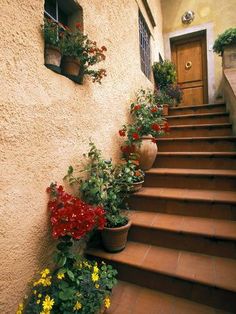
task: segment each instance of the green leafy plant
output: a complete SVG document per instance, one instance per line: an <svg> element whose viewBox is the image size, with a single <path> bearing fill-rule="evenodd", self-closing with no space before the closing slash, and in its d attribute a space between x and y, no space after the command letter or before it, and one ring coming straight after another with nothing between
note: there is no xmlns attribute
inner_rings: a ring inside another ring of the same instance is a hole
<svg viewBox="0 0 236 314"><path fill-rule="evenodd" d="M44 19L44 23L42 26L43 33L44 35L45 43L51 46L58 48L60 48L59 28L58 24L50 19L46 18Z"/></svg>
<svg viewBox="0 0 236 314"><path fill-rule="evenodd" d="M162 108L158 94L149 90L145 90L141 89L136 96L136 100L131 103L130 109L131 119L131 123L124 125L120 131L119 129L119 135L122 137L127 137L125 142L121 149L124 154L128 154L135 153L135 145L140 145L142 137L150 135L153 136L153 141L155 141L155 138L162 135L169 130L168 124L164 119L162 115Z"/></svg>
<svg viewBox="0 0 236 314"><path fill-rule="evenodd" d="M218 36L214 43L213 47L213 51L221 56L223 55L224 50L225 46L233 44L236 44L236 28L230 28L226 30L226 31L219 35Z"/></svg>
<svg viewBox="0 0 236 314"><path fill-rule="evenodd" d="M106 160L101 156L101 151L97 149L94 143L90 143L90 151L83 156L87 159L87 163L81 171L79 172L84 173L84 177L74 175L74 170L72 166L69 167L68 172L65 178L70 184L78 186L80 197L86 202L90 204L103 206L106 213L105 216L107 221L106 226L114 228L126 225L128 221L128 219L123 210L128 208L125 202L130 193L132 186L131 166L125 162L119 164L113 165L111 160Z"/></svg>
<svg viewBox="0 0 236 314"><path fill-rule="evenodd" d="M172 106L174 103L174 98L169 95L168 94L166 90L167 89L160 89L162 90L158 90L156 96L157 102L162 105L165 104L169 104L167 105Z"/></svg>
<svg viewBox="0 0 236 314"><path fill-rule="evenodd" d="M176 83L176 79L177 79L176 75L176 71L174 63L170 62L172 61L165 60L160 62L155 62L152 67L155 81L158 88L161 89L169 85Z"/></svg>
<svg viewBox="0 0 236 314"><path fill-rule="evenodd" d="M173 84L173 85L169 85L162 90L163 91L164 91L165 96L171 98L166 100L168 101L166 102L165 103L172 105L173 103L178 104L180 103L183 97L183 92L179 85ZM163 103L165 102L160 102Z"/></svg>

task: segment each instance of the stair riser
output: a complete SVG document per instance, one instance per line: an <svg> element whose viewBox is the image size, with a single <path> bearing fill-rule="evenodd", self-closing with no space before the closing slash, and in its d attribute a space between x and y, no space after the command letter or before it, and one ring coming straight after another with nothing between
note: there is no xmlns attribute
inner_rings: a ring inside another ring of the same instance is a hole
<svg viewBox="0 0 236 314"><path fill-rule="evenodd" d="M177 188L195 189L218 190L225 190L236 191L236 178L224 177L215 177L197 176L173 175L168 175L150 174L146 174L145 179L145 185L143 186L150 187L154 187Z"/></svg>
<svg viewBox="0 0 236 314"><path fill-rule="evenodd" d="M189 216L210 218L230 220L236 220L236 205L230 204L215 203L211 202L190 200L185 201L185 200L174 199L162 198L138 197L134 195L130 198L129 203L131 208L136 210L156 212L169 214Z"/></svg>
<svg viewBox="0 0 236 314"><path fill-rule="evenodd" d="M225 123L229 123L229 118L227 115L223 115L221 116L203 117L196 117L198 116L185 118L184 117L180 118L168 118L168 121L169 125L188 125L193 124L191 125L204 124L208 124Z"/></svg>
<svg viewBox="0 0 236 314"><path fill-rule="evenodd" d="M171 157L167 156L163 156L157 155L156 161L155 162L154 167L161 168L182 168L203 169L236 169L236 158L218 157L202 157L204 156L195 157L187 156L189 157L175 156Z"/></svg>
<svg viewBox="0 0 236 314"><path fill-rule="evenodd" d="M156 290L180 297L181 297L217 308L232 312L236 311L236 306L235 302L236 294L232 292L222 289L216 289L213 287L200 284L182 279L151 271L131 266L131 265L110 261L105 259L105 263L106 262L112 265L118 270L118 279L123 280L152 289Z"/></svg>
<svg viewBox="0 0 236 314"><path fill-rule="evenodd" d="M195 106L194 108L183 108L177 107L177 109L175 109L169 108L169 115L177 115L194 114L207 113L211 113L226 112L226 106L223 104L221 104L216 106L202 107Z"/></svg>
<svg viewBox="0 0 236 314"><path fill-rule="evenodd" d="M178 140L176 141L174 140L158 141L158 148L160 152L207 152L224 151L235 152L236 150L236 143L232 140L203 140L205 139L197 140L186 139L182 140Z"/></svg>
<svg viewBox="0 0 236 314"><path fill-rule="evenodd" d="M219 136L228 136L232 135L232 131L231 124L230 126L220 127L221 128L215 127L204 127L199 128L195 127L189 128L172 128L170 129L170 133L163 136L163 138L180 137L194 137L192 136L199 137Z"/></svg>
<svg viewBox="0 0 236 314"><path fill-rule="evenodd" d="M198 253L236 259L236 241L214 239L209 237L200 236L196 235L164 230L151 228L146 228L134 225L133 224L129 232L129 240L154 245L175 249L195 252Z"/></svg>

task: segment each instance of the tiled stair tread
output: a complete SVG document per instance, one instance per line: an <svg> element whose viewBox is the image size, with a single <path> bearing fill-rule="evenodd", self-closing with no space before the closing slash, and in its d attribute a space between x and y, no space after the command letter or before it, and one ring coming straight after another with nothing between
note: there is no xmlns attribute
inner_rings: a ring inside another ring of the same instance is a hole
<svg viewBox="0 0 236 314"><path fill-rule="evenodd" d="M150 170L146 171L146 174L161 175L175 175L194 176L208 176L212 177L213 176L232 177L236 177L236 170L231 170L225 169L227 170L221 169L193 169L175 168L151 168Z"/></svg>
<svg viewBox="0 0 236 314"><path fill-rule="evenodd" d="M157 157L157 159L159 155L162 156L198 156L215 157L229 157L236 158L236 152L158 152Z"/></svg>
<svg viewBox="0 0 236 314"><path fill-rule="evenodd" d="M118 281L118 283L113 289L111 299L111 306L107 311L106 309L106 314L229 314L231 313L220 310L204 305L184 299L143 287L123 281Z"/></svg>
<svg viewBox="0 0 236 314"><path fill-rule="evenodd" d="M212 117L219 116L226 116L230 115L226 112L216 112L212 113L204 113L192 114L176 115L168 115L168 119L176 119L180 118L178 119L192 118L196 118L209 117L214 116Z"/></svg>
<svg viewBox="0 0 236 314"><path fill-rule="evenodd" d="M236 192L230 191L222 191L206 190L186 189L172 188L144 187L133 195L137 196L157 198L164 198L175 199L188 200L201 201L212 202L227 203L231 203L236 204Z"/></svg>
<svg viewBox="0 0 236 314"><path fill-rule="evenodd" d="M236 292L236 260L206 255L173 249L156 246L135 242L128 241L125 249L119 253L109 253L97 248L88 249L87 254L92 256L96 256L108 260L132 266L138 268L167 275L173 277L180 278L187 281L200 283L205 285L219 288L231 291Z"/></svg>
<svg viewBox="0 0 236 314"><path fill-rule="evenodd" d="M232 127L232 124L230 123L217 123L211 124L207 123L209 124L188 124L184 125L186 124L180 125L170 125L170 135L171 133L171 129L177 129L190 128L188 129L195 128L193 129L202 128L219 128L228 127Z"/></svg>
<svg viewBox="0 0 236 314"><path fill-rule="evenodd" d="M207 137L188 137L170 138L158 138L158 142L163 141L184 141L195 140L195 141L199 140L203 140L207 141L212 140L227 140L236 141L236 136L211 136Z"/></svg>
<svg viewBox="0 0 236 314"><path fill-rule="evenodd" d="M187 216L167 214L162 213L150 212L131 210L129 215L133 225L147 228L160 229L170 231L185 233L195 234L200 236L204 236L221 239L225 239L232 240L236 241L236 221L222 220L210 218L203 218Z"/></svg>
<svg viewBox="0 0 236 314"><path fill-rule="evenodd" d="M218 103L216 104L207 104L195 105L183 106L171 107L171 110L191 109L192 108L194 109L199 108L203 108L207 107L209 108L213 107L220 106L224 105L224 103Z"/></svg>

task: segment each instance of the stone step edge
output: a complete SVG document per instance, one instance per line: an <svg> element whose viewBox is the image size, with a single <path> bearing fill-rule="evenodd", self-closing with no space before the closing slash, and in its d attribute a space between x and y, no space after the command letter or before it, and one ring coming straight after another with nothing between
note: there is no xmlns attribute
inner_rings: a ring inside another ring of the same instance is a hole
<svg viewBox="0 0 236 314"><path fill-rule="evenodd" d="M128 265L137 269L144 270L149 272L162 274L171 277L194 283L198 283L203 285L206 286L218 289L222 289L231 292L235 292L236 294L236 289L234 290L229 288L222 285L216 285L216 284L209 281L206 281L194 278L190 278L190 277L186 275L186 276L167 271L156 269L155 270L148 267L145 267L145 265L139 265L129 261L118 260L114 258L117 254L117 257L119 253L108 253L104 251L101 249L99 250L99 254L93 253L93 249L91 248L86 250L85 254L91 256L98 257L106 260L125 265ZM178 250L174 249L166 248L167 250L178 251L184 251L182 250ZM194 255L198 255L199 257L206 254L194 253ZM143 245L152 247L151 246L151 245L141 243L143 244ZM138 242L128 241L129 242L137 243ZM98 248L94 250L98 251ZM112 255L113 259L110 258ZM219 258L221 257L216 257Z"/></svg>
<svg viewBox="0 0 236 314"><path fill-rule="evenodd" d="M147 175L154 175L163 176L168 175L192 177L190 176L199 177L211 177L209 178L217 177L221 177L236 178L236 170L224 170L220 171L212 169L204 169L174 168L151 168L144 173ZM210 172L207 173L207 170ZM213 171L209 171L210 170L214 170Z"/></svg>
<svg viewBox="0 0 236 314"><path fill-rule="evenodd" d="M132 226L137 227L139 227L147 229L158 230L170 232L178 234L194 235L214 240L236 241L236 236L234 237L226 235L220 234L210 234L205 232L201 230L196 231L184 230L183 229L177 230L162 226L163 227L157 226L155 226L142 223L133 222L131 217L131 228L133 227ZM179 215L177 216L180 217L185 217L189 218L189 216ZM217 219L212 218L207 220L214 220L219 221L219 219ZM129 213L135 213L135 210L130 210ZM203 221L208 219L206 219L201 217L197 219L202 219ZM178 215L168 214L166 215L171 216L176 216ZM163 213L157 213L163 216L165 216L165 214ZM138 210L139 214L141 212L146 213L143 211ZM229 222L228 220L224 220L225 223Z"/></svg>
<svg viewBox="0 0 236 314"><path fill-rule="evenodd" d="M198 156L207 157L228 157L232 158L235 157L236 159L236 152L227 152L229 151L221 152L159 152L158 150L157 157L158 159L158 156L165 157L165 156L172 157L176 156L179 157L200 157Z"/></svg>
<svg viewBox="0 0 236 314"><path fill-rule="evenodd" d="M202 141L200 140L209 141L214 141L225 140L236 141L236 136L207 136L205 137L187 137L165 138L158 138L157 140L157 144L158 146L158 142L171 141L191 141L189 140L196 141Z"/></svg>
<svg viewBox="0 0 236 314"><path fill-rule="evenodd" d="M209 117L214 116L212 117L225 116L229 116L229 113L227 112L215 112L213 113L202 113L192 114L176 115L168 115L168 119L181 119L194 118L198 119L199 118Z"/></svg>
<svg viewBox="0 0 236 314"><path fill-rule="evenodd" d="M170 135L172 129L199 129L206 128L210 129L215 128L223 128L225 127L230 128L232 127L232 123L213 123L211 124L192 124L174 125L170 125Z"/></svg>
<svg viewBox="0 0 236 314"><path fill-rule="evenodd" d="M212 107L222 106L224 105L225 107L225 103L215 103L209 104L209 103L207 104L195 105L181 106L171 107L168 109L173 110L177 110L181 109L179 110L190 109L195 109L199 108L203 109L201 108Z"/></svg>

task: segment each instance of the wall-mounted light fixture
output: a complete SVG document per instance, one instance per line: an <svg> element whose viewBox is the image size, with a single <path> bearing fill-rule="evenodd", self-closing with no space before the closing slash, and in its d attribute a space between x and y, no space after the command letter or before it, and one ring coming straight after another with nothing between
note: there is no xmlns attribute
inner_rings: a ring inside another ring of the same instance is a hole
<svg viewBox="0 0 236 314"><path fill-rule="evenodd" d="M195 15L193 11L189 10L190 11L187 11L183 14L182 19L182 23L185 24L190 24L194 19Z"/></svg>

